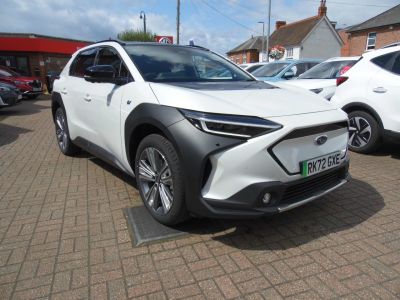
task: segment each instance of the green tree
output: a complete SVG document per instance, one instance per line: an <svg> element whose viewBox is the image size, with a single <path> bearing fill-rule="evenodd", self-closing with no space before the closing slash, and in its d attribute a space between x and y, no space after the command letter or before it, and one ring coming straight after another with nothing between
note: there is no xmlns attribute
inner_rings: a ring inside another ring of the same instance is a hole
<svg viewBox="0 0 400 300"><path fill-rule="evenodd" d="M154 42L155 40L155 34L150 31L136 30L130 29L132 30L127 30L123 31L118 34L118 39L122 40L123 41L135 41L150 42Z"/></svg>

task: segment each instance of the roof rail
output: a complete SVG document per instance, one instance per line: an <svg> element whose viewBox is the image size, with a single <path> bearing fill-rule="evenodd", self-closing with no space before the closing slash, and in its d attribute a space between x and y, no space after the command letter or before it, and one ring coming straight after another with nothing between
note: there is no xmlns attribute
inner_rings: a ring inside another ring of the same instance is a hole
<svg viewBox="0 0 400 300"><path fill-rule="evenodd" d="M97 43L108 42L116 42L123 46L127 45L126 44L125 42L117 39L110 39L112 38L105 40L96 41L95 44Z"/></svg>
<svg viewBox="0 0 400 300"><path fill-rule="evenodd" d="M211 51L209 49L202 46L191 44L190 44L186 46L198 48L208 51Z"/></svg>

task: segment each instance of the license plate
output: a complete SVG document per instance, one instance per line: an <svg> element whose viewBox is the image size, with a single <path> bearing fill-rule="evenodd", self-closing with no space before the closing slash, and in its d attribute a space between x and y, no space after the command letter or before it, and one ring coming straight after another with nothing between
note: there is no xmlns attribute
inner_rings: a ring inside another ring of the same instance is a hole
<svg viewBox="0 0 400 300"><path fill-rule="evenodd" d="M341 152L337 152L322 156L301 162L301 172L302 176L307 177L319 173L337 166L341 164L342 161L341 156Z"/></svg>
<svg viewBox="0 0 400 300"><path fill-rule="evenodd" d="M41 91L41 88L34 87L33 90L34 92L39 91Z"/></svg>
<svg viewBox="0 0 400 300"><path fill-rule="evenodd" d="M18 100L21 100L22 99L22 95L20 95L22 94L18 95Z"/></svg>

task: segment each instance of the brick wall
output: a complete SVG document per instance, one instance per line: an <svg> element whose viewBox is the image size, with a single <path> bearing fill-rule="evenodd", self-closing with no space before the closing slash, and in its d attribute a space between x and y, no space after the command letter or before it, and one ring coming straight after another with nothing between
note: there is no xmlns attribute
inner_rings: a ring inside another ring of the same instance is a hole
<svg viewBox="0 0 400 300"><path fill-rule="evenodd" d="M246 57L246 63L251 63L258 62L259 60L259 52L256 50L249 50L247 51L230 54L228 56L229 59L238 64L240 64L244 63L243 58L244 53Z"/></svg>
<svg viewBox="0 0 400 300"><path fill-rule="evenodd" d="M339 30L338 33L344 44L343 45L341 49L341 56L350 56L350 42L349 37L350 39L350 34L348 33L344 30Z"/></svg>
<svg viewBox="0 0 400 300"><path fill-rule="evenodd" d="M349 35L348 44L346 46L346 42L342 49L342 56L356 56L360 55L366 51L366 46L368 33L372 32L376 32L377 34L376 40L375 49L379 49L388 44L400 41L400 25L392 25L394 26L366 30L358 32L354 32ZM346 52L346 47L348 47L348 52Z"/></svg>

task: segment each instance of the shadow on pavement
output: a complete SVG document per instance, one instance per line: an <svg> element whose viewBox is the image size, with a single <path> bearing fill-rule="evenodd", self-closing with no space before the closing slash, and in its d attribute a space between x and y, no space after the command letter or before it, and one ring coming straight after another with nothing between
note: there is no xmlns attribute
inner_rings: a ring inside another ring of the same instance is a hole
<svg viewBox="0 0 400 300"><path fill-rule="evenodd" d="M386 143L379 149L374 153L371 155L376 156L389 156L396 159L400 159L400 144L388 143Z"/></svg>
<svg viewBox="0 0 400 300"><path fill-rule="evenodd" d="M383 197L369 183L354 179L343 187L313 202L284 213L261 218L241 220L200 219L194 218L171 228L188 234L208 236L212 239L233 247L245 250L284 250L303 245L330 234L352 228L364 222L381 210L385 206ZM136 182L133 178L103 161L92 157L93 162L120 179L136 188Z"/></svg>
<svg viewBox="0 0 400 300"><path fill-rule="evenodd" d="M0 123L0 147L11 143L18 139L19 135L25 133L33 131L28 129L12 126L6 124Z"/></svg>
<svg viewBox="0 0 400 300"><path fill-rule="evenodd" d="M19 115L17 116L31 115L35 114L39 112L44 109L48 109L51 107L47 106L44 106L36 104L32 101L28 102L24 101L18 105L10 107L0 109L0 121L5 118L7 117L14 116Z"/></svg>
<svg viewBox="0 0 400 300"><path fill-rule="evenodd" d="M367 220L381 210L384 206L384 199L369 183L354 179L342 188L331 193L309 204L284 213L262 218L249 220L221 220L199 219L191 220L175 228L193 234L210 234L211 238L230 246L245 250L285 250L311 242L321 237L355 227Z"/></svg>

